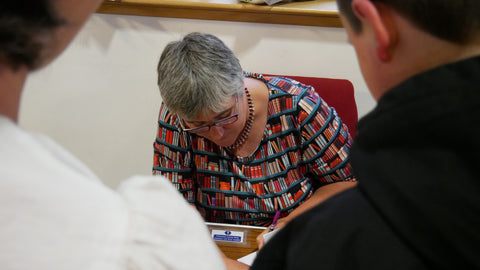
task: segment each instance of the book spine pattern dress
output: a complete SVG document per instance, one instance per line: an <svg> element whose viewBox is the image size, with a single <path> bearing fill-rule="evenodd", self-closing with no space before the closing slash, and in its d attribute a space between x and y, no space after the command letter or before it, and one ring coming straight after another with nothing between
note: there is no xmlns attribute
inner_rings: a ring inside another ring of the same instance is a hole
<svg viewBox="0 0 480 270"><path fill-rule="evenodd" d="M200 136L181 131L178 118L162 102L158 122L158 132L154 147L154 160L153 173L162 175L169 179L190 203L194 204L206 221L261 226L268 226L277 210L286 215L310 197L315 189L324 184L353 179L349 158L351 138L346 127L333 109L326 104L311 87L290 79L281 77L268 77L261 74L245 72L245 76L259 79L265 82L269 90L268 118L262 141L254 153L247 157L236 157L227 150Z"/></svg>

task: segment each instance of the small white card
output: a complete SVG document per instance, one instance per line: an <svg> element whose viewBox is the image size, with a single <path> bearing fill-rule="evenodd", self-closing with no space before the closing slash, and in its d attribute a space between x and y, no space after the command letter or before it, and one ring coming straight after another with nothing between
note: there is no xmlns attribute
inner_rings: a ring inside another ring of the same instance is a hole
<svg viewBox="0 0 480 270"><path fill-rule="evenodd" d="M248 265L249 266L251 266L256 257L257 253L257 251L255 251L242 257L236 260L238 261Z"/></svg>
<svg viewBox="0 0 480 270"><path fill-rule="evenodd" d="M220 241L238 243L243 243L244 239L245 233L241 231L221 230L214 230L216 229L212 230L212 237L214 241Z"/></svg>
<svg viewBox="0 0 480 270"><path fill-rule="evenodd" d="M250 266L252 265L254 260L255 260L257 253L257 251L255 251L242 257L236 260L238 261L246 264ZM263 235L264 240L264 244L265 244L281 229L276 229L276 230L269 232Z"/></svg>
<svg viewBox="0 0 480 270"><path fill-rule="evenodd" d="M275 229L277 230L274 230L263 235L264 240L264 244L266 244L271 238L272 237L279 231L281 230L279 229Z"/></svg>

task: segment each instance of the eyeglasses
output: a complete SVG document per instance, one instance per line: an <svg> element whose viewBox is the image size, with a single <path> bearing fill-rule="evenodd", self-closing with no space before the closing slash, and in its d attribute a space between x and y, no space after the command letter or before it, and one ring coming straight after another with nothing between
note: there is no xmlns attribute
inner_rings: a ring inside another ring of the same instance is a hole
<svg viewBox="0 0 480 270"><path fill-rule="evenodd" d="M193 133L205 133L209 131L212 126L221 127L232 124L238 120L238 97L239 96L235 95L236 110L235 113L227 117L215 121L211 124L198 127L191 128L187 128L185 127L185 123L183 119L180 122L181 127L183 131L185 131Z"/></svg>

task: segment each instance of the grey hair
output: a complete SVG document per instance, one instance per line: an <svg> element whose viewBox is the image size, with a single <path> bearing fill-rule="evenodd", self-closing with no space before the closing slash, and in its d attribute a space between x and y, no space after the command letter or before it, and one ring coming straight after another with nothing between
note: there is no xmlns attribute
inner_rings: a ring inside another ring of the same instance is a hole
<svg viewBox="0 0 480 270"><path fill-rule="evenodd" d="M187 35L181 40L169 43L165 48L160 58L157 69L158 73L158 86L164 103L171 111L186 119L195 119L196 115L210 112L219 112L225 109L224 105L227 100L236 94L242 96L244 92L243 85L243 71L238 60L230 49L219 39L213 35L195 32Z"/></svg>

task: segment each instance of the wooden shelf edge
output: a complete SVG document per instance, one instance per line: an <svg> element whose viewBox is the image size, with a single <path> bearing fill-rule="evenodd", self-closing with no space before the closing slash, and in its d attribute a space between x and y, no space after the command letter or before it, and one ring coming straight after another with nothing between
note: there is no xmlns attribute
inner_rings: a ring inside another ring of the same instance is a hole
<svg viewBox="0 0 480 270"><path fill-rule="evenodd" d="M246 22L282 24L310 26L335 27L343 27L337 12L329 11L305 10L277 7L252 5L250 4L232 4L232 5L194 2L184 3L179 5L177 1L164 1L152 3L135 1L129 2L104 1L96 13L147 16L194 19Z"/></svg>

